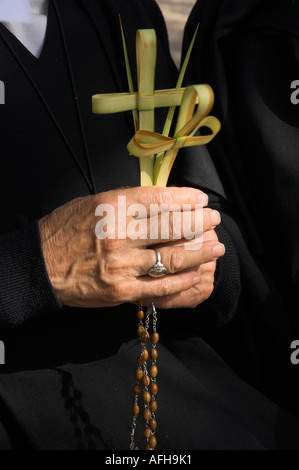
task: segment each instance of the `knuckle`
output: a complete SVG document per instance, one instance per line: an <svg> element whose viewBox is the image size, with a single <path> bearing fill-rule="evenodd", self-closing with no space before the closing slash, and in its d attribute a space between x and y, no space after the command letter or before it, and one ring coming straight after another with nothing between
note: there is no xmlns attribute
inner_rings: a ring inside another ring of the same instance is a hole
<svg viewBox="0 0 299 470"><path fill-rule="evenodd" d="M111 278L120 275L124 273L128 273L129 269L127 265L126 261L120 253L113 250L109 252L99 260L99 270L102 275L105 275Z"/></svg>
<svg viewBox="0 0 299 470"><path fill-rule="evenodd" d="M112 286L115 282L115 278L122 268L119 262L119 257L112 252L103 256L103 255L98 258L98 267L97 265L99 279L103 282L108 286Z"/></svg>
<svg viewBox="0 0 299 470"><path fill-rule="evenodd" d="M108 192L103 192L105 193L100 193L93 196L91 200L91 203L95 213L97 214L101 212L101 208L107 205L108 204L113 204L113 202Z"/></svg>
<svg viewBox="0 0 299 470"><path fill-rule="evenodd" d="M175 240L176 239L181 239L183 230L181 212L171 212L169 218L169 224L170 238Z"/></svg>
<svg viewBox="0 0 299 470"><path fill-rule="evenodd" d="M169 262L169 269L171 273L178 272L176 271L181 271L184 267L184 252L181 250L172 250L170 255Z"/></svg>
<svg viewBox="0 0 299 470"><path fill-rule="evenodd" d="M111 256L111 262L116 257L123 244L124 243L120 240L116 239L109 238L111 237L107 237L99 241L101 251L107 255L107 256ZM113 254L113 256L110 255Z"/></svg>
<svg viewBox="0 0 299 470"><path fill-rule="evenodd" d="M107 190L109 191L104 191L93 196L91 196L93 199L95 204L98 205L105 204L110 203L108 204L113 204L117 203L117 195L118 195L117 191L113 190Z"/></svg>
<svg viewBox="0 0 299 470"><path fill-rule="evenodd" d="M152 198L153 196L153 203L158 204L164 204L162 205L170 206L172 203L174 199L172 191L169 189L160 188L160 189L154 192Z"/></svg>
<svg viewBox="0 0 299 470"><path fill-rule="evenodd" d="M160 280L159 287L159 295L161 296L165 296L169 294L171 286L171 282L169 278L165 277Z"/></svg>

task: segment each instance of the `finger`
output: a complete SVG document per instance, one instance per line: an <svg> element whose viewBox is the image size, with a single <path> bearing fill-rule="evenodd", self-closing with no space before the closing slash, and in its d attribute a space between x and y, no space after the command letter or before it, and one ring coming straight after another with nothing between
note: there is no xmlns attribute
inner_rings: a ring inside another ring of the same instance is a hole
<svg viewBox="0 0 299 470"><path fill-rule="evenodd" d="M159 251L163 265L167 268L168 272L172 274L189 269L189 270L200 265L213 261L224 255L225 251L224 245L216 240L208 240L200 244L194 245L192 250L186 250L183 246L175 247L159 248ZM139 250L138 254L135 254L135 264L133 267L134 271L133 275L138 276L146 275L149 271L157 262L157 255L155 249L150 249L146 250Z"/></svg>
<svg viewBox="0 0 299 470"><path fill-rule="evenodd" d="M167 245L158 246L162 261L165 267L167 267L168 271L173 273L209 262L211 257L215 255L210 253L212 249L220 245L219 250L225 252L223 245L218 243L218 238L215 230L211 230L204 233L202 240L182 241L179 242L175 241L167 243ZM157 255L154 246L147 249L143 247L133 251L131 250L127 252L127 256L123 255L117 258L118 267L123 271L127 271L131 276L136 277L146 275L151 268L157 263ZM211 242L210 246L207 246L206 242ZM192 246L192 250L189 250L190 246ZM221 251L219 256L222 256Z"/></svg>
<svg viewBox="0 0 299 470"><path fill-rule="evenodd" d="M219 212L209 209L196 209L196 210L165 212L161 214L153 216L148 219L140 219L129 222L127 229L127 237L132 240L135 246L149 246L155 244L167 243L172 240L190 239L199 238L202 234L220 224L221 218Z"/></svg>
<svg viewBox="0 0 299 470"><path fill-rule="evenodd" d="M194 308L209 298L213 291L214 287L214 275L216 267L216 261L208 263L200 267L198 272L200 275L200 282L188 290L156 299L155 300L155 306L158 308L168 309L179 308Z"/></svg>
<svg viewBox="0 0 299 470"><path fill-rule="evenodd" d="M218 241L218 237L216 232L212 229L205 232L202 236L203 237L194 237L193 239L189 240L184 239L178 240L172 240L163 244L164 245L154 245L156 246L154 247L159 249L163 247L183 247L187 250L191 246L194 244L197 245L203 242L210 240Z"/></svg>
<svg viewBox="0 0 299 470"><path fill-rule="evenodd" d="M205 300L206 300L206 296L202 293L200 284L199 284L186 291L181 292L174 294L159 298L155 298L155 307L159 309L163 309L168 310L166 309L189 308L195 308Z"/></svg>
<svg viewBox="0 0 299 470"><path fill-rule="evenodd" d="M176 187L148 186L141 186L143 187L121 189L105 192L100 195L110 199L118 200L118 196L125 196L127 205L138 203L144 205L149 212L151 204L156 204L169 206L173 204L179 204L182 209L184 204L191 204L194 209L196 204L198 204L205 206L208 204L208 196L204 193L201 190L189 187L184 187L180 188Z"/></svg>
<svg viewBox="0 0 299 470"><path fill-rule="evenodd" d="M163 248L159 249L162 264L167 268L169 273L176 273L184 270L191 269L198 266L218 259L225 254L225 246L217 241L212 240L208 240L203 243L198 245L193 245L193 250L187 250L183 247Z"/></svg>
<svg viewBox="0 0 299 470"><path fill-rule="evenodd" d="M134 301L137 301L141 298L156 298L174 294L183 291L187 290L199 283L200 277L196 271L190 271L177 274L175 276L169 275L164 276L160 278L153 278L149 276L144 276L136 279L136 281L130 285L131 289L134 289L135 295Z"/></svg>

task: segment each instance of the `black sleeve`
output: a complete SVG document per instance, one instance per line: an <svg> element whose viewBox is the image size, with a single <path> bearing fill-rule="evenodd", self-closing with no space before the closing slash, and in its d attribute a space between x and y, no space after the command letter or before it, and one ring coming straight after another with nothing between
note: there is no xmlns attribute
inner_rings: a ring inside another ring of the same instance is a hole
<svg viewBox="0 0 299 470"><path fill-rule="evenodd" d="M48 276L42 251L38 225L36 221L34 221L16 231L0 235L0 320L0 325L4 327L11 327L20 325L28 319L37 315L41 315L51 311L57 311L62 307L55 293Z"/></svg>
<svg viewBox="0 0 299 470"><path fill-rule="evenodd" d="M214 194L210 194L206 191L209 196L209 207L219 211L221 215L221 223L216 229L219 241L225 245L225 255L217 260L214 284L214 289L210 297L196 308L196 315L191 317L194 319L193 326L201 330L220 327L230 322L236 313L241 292L241 283L239 259L232 233L235 222L232 216L227 213L226 203L222 202L222 198Z"/></svg>
<svg viewBox="0 0 299 470"><path fill-rule="evenodd" d="M181 149L174 164L169 181L169 185L192 187L196 187L200 189L209 196L209 207L219 211L221 215L222 221L216 231L220 242L224 243L226 250L225 255L217 261L217 267L215 275L214 290L210 298L201 304L196 309L197 315L185 315L186 325L192 321L192 327L197 327L200 329L214 328L222 326L229 322L234 316L237 308L241 290L240 271L239 260L234 241L235 229L234 219L235 215L234 206L228 199L225 192L214 164L209 151L209 146L199 146Z"/></svg>
<svg viewBox="0 0 299 470"><path fill-rule="evenodd" d="M216 230L219 241L225 245L226 252L224 256L218 260L215 274L214 289L210 298L205 301L202 305L198 306L200 328L204 328L219 327L229 322L235 315L238 305L241 290L240 269L238 256L232 239L229 234L225 226L225 221L230 220L229 216L224 217L222 212L222 223Z"/></svg>

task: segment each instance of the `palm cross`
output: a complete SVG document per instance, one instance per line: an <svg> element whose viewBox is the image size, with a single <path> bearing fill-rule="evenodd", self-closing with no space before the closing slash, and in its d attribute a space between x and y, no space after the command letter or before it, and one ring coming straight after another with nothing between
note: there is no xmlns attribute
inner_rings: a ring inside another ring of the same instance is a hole
<svg viewBox="0 0 299 470"><path fill-rule="evenodd" d="M125 42L123 37L124 50L126 61L129 87L130 91L123 93L97 94L92 97L92 112L98 114L102 114L132 111L135 125L135 135L128 144L128 151L133 155L139 157L141 181L141 186L154 185L166 186L171 169L180 148L190 146L201 145L209 143L219 131L221 126L217 118L208 115L214 103L214 95L212 89L207 85L192 85L185 88L180 87L184 71L180 75L177 88L162 90L154 90L157 47L155 30L137 30L136 42L137 74L138 91L134 91L129 69ZM155 108L170 107L163 133L159 134L154 131L155 121ZM174 111L178 105L180 109L173 137L168 137ZM210 135L193 136L200 127L208 127L211 131ZM187 53L190 55L195 36Z"/></svg>

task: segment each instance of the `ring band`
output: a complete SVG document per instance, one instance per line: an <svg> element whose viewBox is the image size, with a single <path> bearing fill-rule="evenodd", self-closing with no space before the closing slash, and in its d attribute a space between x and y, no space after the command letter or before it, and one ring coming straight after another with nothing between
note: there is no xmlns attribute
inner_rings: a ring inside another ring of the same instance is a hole
<svg viewBox="0 0 299 470"><path fill-rule="evenodd" d="M160 253L158 249L155 249L156 254L157 258L156 264L148 271L148 274L153 277L158 277L163 276L168 273L168 271L162 263L161 261L161 257Z"/></svg>

